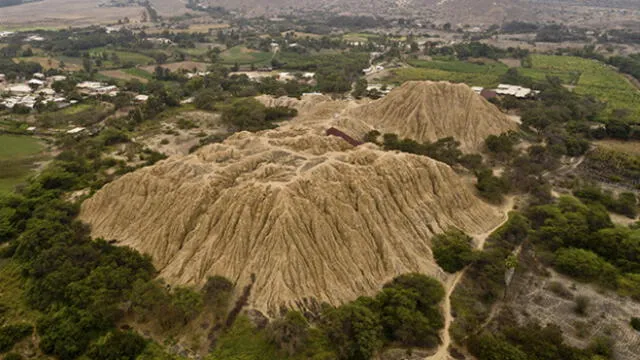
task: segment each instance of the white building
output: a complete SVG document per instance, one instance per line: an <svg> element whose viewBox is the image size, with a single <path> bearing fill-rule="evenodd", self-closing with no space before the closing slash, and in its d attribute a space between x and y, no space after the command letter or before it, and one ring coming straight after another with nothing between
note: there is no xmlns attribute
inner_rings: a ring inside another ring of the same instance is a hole
<svg viewBox="0 0 640 360"><path fill-rule="evenodd" d="M295 79L295 76L292 74L288 72L280 72L278 75L278 80L283 82L296 80Z"/></svg>
<svg viewBox="0 0 640 360"><path fill-rule="evenodd" d="M44 88L36 91L38 92L36 93L47 96L52 96L56 94L56 93L53 89L49 88Z"/></svg>
<svg viewBox="0 0 640 360"><path fill-rule="evenodd" d="M26 38L25 41L29 42L34 41L44 41L45 39L44 37L37 35L33 35Z"/></svg>
<svg viewBox="0 0 640 360"><path fill-rule="evenodd" d="M32 92L32 88L29 86L25 84L17 84L8 88L8 91L13 94L19 95L20 94L28 94Z"/></svg>
<svg viewBox="0 0 640 360"><path fill-rule="evenodd" d="M173 41L169 40L171 39L163 38L148 38L144 39L155 44L165 45L169 45L173 44Z"/></svg>
<svg viewBox="0 0 640 360"><path fill-rule="evenodd" d="M118 91L117 87L113 85L108 85L103 83L97 82L86 81L78 84L76 86L80 91L82 93L88 95L106 95L113 96L117 95Z"/></svg>
<svg viewBox="0 0 640 360"><path fill-rule="evenodd" d="M62 75L55 75L48 78L52 83L54 82L63 81L67 79L67 77Z"/></svg>
<svg viewBox="0 0 640 360"><path fill-rule="evenodd" d="M134 99L135 101L140 102L146 102L148 100L149 96L147 95L140 94L134 97Z"/></svg>
<svg viewBox="0 0 640 360"><path fill-rule="evenodd" d="M194 77L203 77L211 73L207 71L203 72L199 72L201 71L193 73L190 72L186 73L186 77L189 79L193 78Z"/></svg>
<svg viewBox="0 0 640 360"><path fill-rule="evenodd" d="M69 134L78 134L85 131L86 129L83 127L76 127L72 129L67 131L66 133Z"/></svg>
<svg viewBox="0 0 640 360"><path fill-rule="evenodd" d="M40 87L44 85L44 81L37 79L32 79L28 81L27 84L31 86Z"/></svg>
<svg viewBox="0 0 640 360"><path fill-rule="evenodd" d="M538 93L538 92L531 89L519 86L506 84L499 84L498 88L495 90L496 94L503 95L508 95L513 96L517 98L526 98L534 95Z"/></svg>

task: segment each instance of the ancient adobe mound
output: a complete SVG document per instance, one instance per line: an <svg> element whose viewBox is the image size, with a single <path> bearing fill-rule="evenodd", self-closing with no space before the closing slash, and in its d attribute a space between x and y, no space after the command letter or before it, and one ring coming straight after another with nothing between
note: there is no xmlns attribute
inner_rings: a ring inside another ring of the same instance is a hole
<svg viewBox="0 0 640 360"><path fill-rule="evenodd" d="M417 271L442 278L443 274L433 261L429 240L432 235L454 226L471 233L480 233L497 224L501 218L492 208L480 201L447 165L422 156L380 151L372 145L353 147L339 137L315 133L308 129L279 129L255 134L243 132L232 136L223 143L208 146L189 156L174 156L155 165L126 175L106 186L83 204L80 219L92 225L93 236L112 239L151 255L163 278L172 283L203 285L208 275L219 274L238 282L239 288L247 285L255 277L249 305L272 315L283 305L305 308L321 302L336 304L377 291L383 283L400 274Z"/></svg>
<svg viewBox="0 0 640 360"><path fill-rule="evenodd" d="M446 82L408 82L393 90L384 98L347 111L348 117L364 122L383 133L396 133L402 138L410 138L420 142L435 141L441 138L452 136L461 143L461 150L468 152L477 152L481 150L483 142L488 135L497 135L517 128L517 124L511 120L497 108L475 93L466 84L453 84Z"/></svg>

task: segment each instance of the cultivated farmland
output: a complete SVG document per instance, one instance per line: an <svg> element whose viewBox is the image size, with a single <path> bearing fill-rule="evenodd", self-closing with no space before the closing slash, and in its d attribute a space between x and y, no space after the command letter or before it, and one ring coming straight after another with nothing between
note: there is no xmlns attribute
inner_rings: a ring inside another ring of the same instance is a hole
<svg viewBox="0 0 640 360"><path fill-rule="evenodd" d="M547 76L556 76L568 84L575 85L575 91L580 94L591 95L607 103L607 114L611 114L615 109L628 109L634 118L640 116L640 92L629 80L612 68L598 61L576 57L543 55L532 55L532 67L520 69L523 75L529 76L537 80L542 80Z"/></svg>
<svg viewBox="0 0 640 360"><path fill-rule="evenodd" d="M40 160L39 154L43 151L43 146L39 140L35 138L27 136L19 136L0 134L0 169L3 169L0 173L0 194L9 192L18 184L25 180L32 171L36 161Z"/></svg>
<svg viewBox="0 0 640 360"><path fill-rule="evenodd" d="M489 62L482 64L478 64L462 61L454 61L436 60L432 61L412 60L408 62L412 67L391 70L392 75L385 80L390 83L400 84L406 81L417 80L448 81L460 83L465 83L469 85L488 87L495 87L499 82L499 77L507 71L508 67L502 63L496 62Z"/></svg>

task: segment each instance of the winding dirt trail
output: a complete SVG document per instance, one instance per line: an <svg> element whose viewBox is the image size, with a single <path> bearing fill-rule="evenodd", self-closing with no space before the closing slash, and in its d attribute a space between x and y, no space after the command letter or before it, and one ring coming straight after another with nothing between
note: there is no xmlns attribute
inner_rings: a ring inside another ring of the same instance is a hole
<svg viewBox="0 0 640 360"><path fill-rule="evenodd" d="M444 327L441 334L442 342L436 353L424 359L427 360L445 360L452 359L449 355L448 349L451 343L451 339L449 331L453 318L451 315L451 296L457 285L464 275L466 271L466 268L449 277L445 283L446 293L443 305L444 321ZM497 226L484 233L471 235L477 240L476 250L482 250L489 235L508 221L508 213L514 208L515 202L515 196L508 196L501 208L502 213L503 211L503 219Z"/></svg>

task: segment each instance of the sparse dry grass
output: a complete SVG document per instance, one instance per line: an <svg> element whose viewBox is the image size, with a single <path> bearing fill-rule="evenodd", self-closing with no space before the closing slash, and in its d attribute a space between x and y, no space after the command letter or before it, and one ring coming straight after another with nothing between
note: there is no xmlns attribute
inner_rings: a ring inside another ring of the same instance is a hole
<svg viewBox="0 0 640 360"><path fill-rule="evenodd" d="M604 140L597 141L594 143L598 146L632 155L640 156L640 142L636 141L625 141L608 139Z"/></svg>

